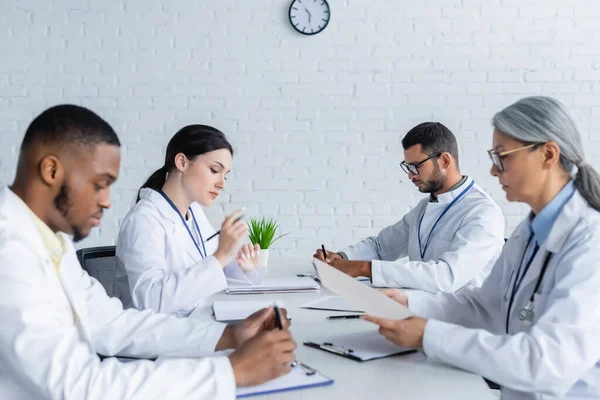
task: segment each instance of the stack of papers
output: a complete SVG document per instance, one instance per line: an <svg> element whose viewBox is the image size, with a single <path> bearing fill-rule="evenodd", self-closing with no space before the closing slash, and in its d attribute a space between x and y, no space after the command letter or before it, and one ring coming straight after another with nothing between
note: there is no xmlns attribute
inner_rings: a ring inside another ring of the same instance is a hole
<svg viewBox="0 0 600 400"><path fill-rule="evenodd" d="M311 278L305 277L293 277L289 278L274 278L264 279L260 285L252 286L234 283L228 285L228 287L225 291L226 293L231 295L238 294L254 294L277 293L303 292L310 291L315 291L320 289L320 285L316 281Z"/></svg>
<svg viewBox="0 0 600 400"><path fill-rule="evenodd" d="M227 322L244 320L255 312L273 305L276 305L283 309L284 305L282 301L277 300L276 302L270 301L213 301L212 306L214 312L215 320L222 322Z"/></svg>

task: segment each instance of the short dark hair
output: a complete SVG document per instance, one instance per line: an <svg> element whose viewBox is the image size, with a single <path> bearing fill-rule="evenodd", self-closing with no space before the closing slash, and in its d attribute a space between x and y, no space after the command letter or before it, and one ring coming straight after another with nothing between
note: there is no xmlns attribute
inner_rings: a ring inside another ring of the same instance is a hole
<svg viewBox="0 0 600 400"><path fill-rule="evenodd" d="M58 105L48 109L35 118L29 126L26 132L21 145L21 151L25 150L37 143L48 144L53 143L61 145L68 144L87 146L91 146L103 143L120 146L120 142L113 128L104 120L94 112L81 106L71 105Z"/></svg>
<svg viewBox="0 0 600 400"><path fill-rule="evenodd" d="M443 152L447 152L455 159L457 167L459 163L458 154L458 147L456 138L452 132L445 126L438 122L425 122L416 126L409 131L402 140L402 145L405 150L415 145L420 144L424 152L430 155Z"/></svg>

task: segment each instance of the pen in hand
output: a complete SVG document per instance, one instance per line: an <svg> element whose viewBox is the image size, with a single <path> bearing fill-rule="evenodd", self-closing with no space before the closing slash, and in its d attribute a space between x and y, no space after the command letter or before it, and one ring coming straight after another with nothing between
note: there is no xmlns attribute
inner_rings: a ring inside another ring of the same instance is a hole
<svg viewBox="0 0 600 400"><path fill-rule="evenodd" d="M204 241L207 242L209 241L221 233L221 230L219 230L216 232ZM236 219L234 223L236 223L242 219L243 217L244 219L244 215L243 215Z"/></svg>
<svg viewBox="0 0 600 400"><path fill-rule="evenodd" d="M322 245L323 259L326 263L327 261L327 253L325 248L323 244Z"/></svg>
<svg viewBox="0 0 600 400"><path fill-rule="evenodd" d="M279 307L276 305L274 305L273 308L274 308L275 318L275 325L277 329L281 330L285 329L283 327L282 319Z"/></svg>

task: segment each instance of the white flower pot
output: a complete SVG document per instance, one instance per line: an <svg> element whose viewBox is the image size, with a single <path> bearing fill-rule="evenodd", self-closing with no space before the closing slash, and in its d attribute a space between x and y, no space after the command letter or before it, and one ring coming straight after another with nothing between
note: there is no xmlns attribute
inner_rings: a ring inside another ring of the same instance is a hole
<svg viewBox="0 0 600 400"><path fill-rule="evenodd" d="M260 265L258 265L262 268L266 268L268 264L269 254L269 249L267 249L261 250L263 249L259 250L259 261Z"/></svg>

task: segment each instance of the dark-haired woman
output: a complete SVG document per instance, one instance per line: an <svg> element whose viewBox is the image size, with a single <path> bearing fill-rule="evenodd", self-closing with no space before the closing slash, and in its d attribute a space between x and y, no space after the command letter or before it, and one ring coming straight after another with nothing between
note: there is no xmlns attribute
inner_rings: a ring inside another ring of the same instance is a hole
<svg viewBox="0 0 600 400"><path fill-rule="evenodd" d="M233 150L223 133L212 127L201 125L191 125L183 128L173 136L167 147L164 166L153 173L139 191L137 203L125 218L120 228L116 252L118 266L116 284L122 296L124 306L170 313L179 317L188 316L203 299L227 287L227 278L258 284L262 278L259 266L258 248L242 244L248 235L247 225L240 219L241 209L227 217L221 227L221 233L210 240L205 240L216 232L207 219L201 206L209 207L225 186L226 176L231 169Z"/></svg>

